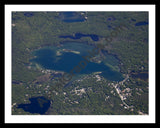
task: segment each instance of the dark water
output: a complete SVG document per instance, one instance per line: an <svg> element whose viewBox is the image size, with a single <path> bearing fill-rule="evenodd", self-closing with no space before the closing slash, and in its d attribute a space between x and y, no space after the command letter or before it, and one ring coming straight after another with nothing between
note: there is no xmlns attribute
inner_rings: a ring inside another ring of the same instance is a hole
<svg viewBox="0 0 160 128"><path fill-rule="evenodd" d="M87 57L87 53L86 51L90 49L86 47L88 46L86 45L85 45L82 47L76 43L74 44L66 44L61 48L67 48L67 45L70 49L71 48L70 45L76 50L80 49L78 50L82 53L78 54L77 54L69 52L65 52L61 55L60 56L56 56L56 49L48 48L40 49L35 52L35 55L38 56L30 61L35 62L41 65L43 68L48 69L63 71L68 73L74 68L79 65L79 63L83 61L84 62L84 60L83 56L86 55ZM76 74L89 74L93 72L100 72L101 70L102 74L100 74L109 80L118 81L119 81L123 79L122 75L120 72L114 71L109 67L104 64L103 62L99 63L90 62L86 62L86 64L84 63L82 64L85 65L84 68L79 68L81 69L79 73ZM89 45L88 47L90 47ZM77 45L79 46L76 46Z"/></svg>
<svg viewBox="0 0 160 128"><path fill-rule="evenodd" d="M20 104L19 103L18 108L22 108L24 111L32 113L37 113L43 115L41 114L45 114L46 111L47 113L47 111L50 106L50 100L46 99L46 98L42 96L40 97L29 98L29 99L31 103L29 104Z"/></svg>
<svg viewBox="0 0 160 128"><path fill-rule="evenodd" d="M92 34L85 34L79 33L75 33L75 35L74 36L68 35L63 36L59 36L59 38L68 38L75 39L79 39L83 37L89 37L94 41L98 41L99 39L98 35Z"/></svg>
<svg viewBox="0 0 160 128"><path fill-rule="evenodd" d="M12 84L20 84L21 82L20 81L16 81L12 80Z"/></svg>
<svg viewBox="0 0 160 128"><path fill-rule="evenodd" d="M131 76L134 78L139 78L143 80L148 80L148 72L139 72L141 73L132 74Z"/></svg>
<svg viewBox="0 0 160 128"><path fill-rule="evenodd" d="M135 22L136 20L137 19L132 19L134 18L130 19Z"/></svg>
<svg viewBox="0 0 160 128"><path fill-rule="evenodd" d="M137 26L148 25L148 22L144 21L140 21L142 22L138 22L134 25Z"/></svg>
<svg viewBox="0 0 160 128"><path fill-rule="evenodd" d="M107 26L109 30L113 29L111 28L113 27L109 25Z"/></svg>
<svg viewBox="0 0 160 128"><path fill-rule="evenodd" d="M26 12L25 11L24 16L28 17L32 17L34 14L31 12Z"/></svg>
<svg viewBox="0 0 160 128"><path fill-rule="evenodd" d="M60 12L58 17L61 21L70 23L71 22L84 22L86 20L84 16L80 14L82 13L79 12Z"/></svg>
<svg viewBox="0 0 160 128"><path fill-rule="evenodd" d="M113 16L109 16L108 18L107 16L107 21L115 21L117 19Z"/></svg>

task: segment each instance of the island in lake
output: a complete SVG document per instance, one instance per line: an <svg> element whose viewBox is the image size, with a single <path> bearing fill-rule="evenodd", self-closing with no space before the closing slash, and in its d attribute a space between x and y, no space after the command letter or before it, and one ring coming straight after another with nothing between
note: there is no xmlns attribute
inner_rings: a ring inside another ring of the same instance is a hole
<svg viewBox="0 0 160 128"><path fill-rule="evenodd" d="M59 56L63 54L63 52L70 52L76 54L80 54L80 52L78 51L76 51L68 49L61 49L63 50L58 50L56 53L57 56Z"/></svg>

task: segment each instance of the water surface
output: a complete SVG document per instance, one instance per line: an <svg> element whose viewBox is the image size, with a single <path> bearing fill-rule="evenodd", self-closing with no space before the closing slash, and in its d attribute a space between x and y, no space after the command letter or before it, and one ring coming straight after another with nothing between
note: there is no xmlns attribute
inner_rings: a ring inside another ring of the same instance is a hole
<svg viewBox="0 0 160 128"><path fill-rule="evenodd" d="M142 22L138 22L134 25L137 26L148 25L148 22L144 21L140 21Z"/></svg>
<svg viewBox="0 0 160 128"><path fill-rule="evenodd" d="M24 16L28 17L32 17L34 14L31 12L26 12L25 11Z"/></svg>
<svg viewBox="0 0 160 128"><path fill-rule="evenodd" d="M138 78L146 81L147 79L148 81L148 72L142 72L138 73L134 73L130 75L134 78Z"/></svg>
<svg viewBox="0 0 160 128"><path fill-rule="evenodd" d="M71 12L60 12L58 17L61 21L70 23L75 22L84 22L86 20L84 15L83 15L79 12L75 12L69 11Z"/></svg>
<svg viewBox="0 0 160 128"><path fill-rule="evenodd" d="M86 44L74 43L66 43L61 47L55 48L57 47L46 47L35 51L36 58L35 58L30 61L40 64L43 68L48 69L54 70L67 72L68 73L82 61L84 61L84 58L82 57L89 55L88 50L92 50L94 47ZM76 74L89 74L95 72L103 72L100 74L109 80L118 81L119 81L123 79L122 75L120 72L112 70L112 68L108 66L102 61L101 63L92 62L88 62L84 69L81 68L81 71L78 73ZM73 52L65 52L62 50L67 49L76 51L75 53ZM116 58L113 57L109 57L111 62L114 59ZM110 56L112 55L107 55ZM57 54L58 52L58 56ZM118 63L117 64L118 66Z"/></svg>
<svg viewBox="0 0 160 128"><path fill-rule="evenodd" d="M26 104L19 104L17 108L21 108L25 111L27 112L41 114L41 115L44 114L45 114L45 113L48 109L50 106L50 100L49 100L42 96L38 97L29 98L29 101L32 103Z"/></svg>
<svg viewBox="0 0 160 128"><path fill-rule="evenodd" d="M59 38L66 38L75 39L79 39L83 37L89 37L94 41L98 41L99 39L98 35L92 34L85 34L79 33L75 33L74 36L72 35L59 36Z"/></svg>

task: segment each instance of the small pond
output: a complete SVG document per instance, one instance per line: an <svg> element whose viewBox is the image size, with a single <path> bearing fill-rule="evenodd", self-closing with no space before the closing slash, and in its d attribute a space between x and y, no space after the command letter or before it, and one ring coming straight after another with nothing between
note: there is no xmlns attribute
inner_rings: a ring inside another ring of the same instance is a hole
<svg viewBox="0 0 160 128"><path fill-rule="evenodd" d="M31 12L24 12L24 16L28 17L32 17L34 14Z"/></svg>
<svg viewBox="0 0 160 128"><path fill-rule="evenodd" d="M148 72L142 72L138 73L134 73L130 75L134 78L138 78L146 81L147 79L148 81Z"/></svg>
<svg viewBox="0 0 160 128"><path fill-rule="evenodd" d="M27 112L41 114L42 115L46 113L50 106L50 102L51 104L50 100L49 100L42 96L39 97L28 98L30 99L28 100L32 103L26 104L19 104L17 108L21 108L25 111Z"/></svg>
<svg viewBox="0 0 160 128"><path fill-rule="evenodd" d="M148 22L144 21L140 21L142 22L138 22L134 25L137 26L148 25Z"/></svg>
<svg viewBox="0 0 160 128"><path fill-rule="evenodd" d="M79 39L83 37L89 37L94 41L98 41L99 39L98 35L92 34L85 34L79 33L75 33L74 36L72 35L59 36L59 38L66 38L75 39Z"/></svg>
<svg viewBox="0 0 160 128"><path fill-rule="evenodd" d="M58 20L59 18L61 21L70 23L75 22L82 22L86 21L86 20L85 16L83 12L74 12L71 11L67 12L59 12Z"/></svg>

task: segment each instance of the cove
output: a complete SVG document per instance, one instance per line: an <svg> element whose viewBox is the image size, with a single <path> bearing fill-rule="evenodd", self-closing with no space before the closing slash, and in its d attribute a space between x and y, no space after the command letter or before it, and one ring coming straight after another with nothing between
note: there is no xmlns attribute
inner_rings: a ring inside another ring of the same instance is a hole
<svg viewBox="0 0 160 128"><path fill-rule="evenodd" d="M73 43L67 43L63 44L63 46L56 48L58 47L45 47L38 50L34 52L34 56L35 54L36 58L32 59L31 62L36 63L37 63L43 67L43 68L52 70L63 71L69 73L73 68L77 66L80 61L84 60L82 56L87 55L88 50L91 49L91 50L95 47L91 46L87 45L88 44L75 43L71 42ZM105 64L103 63L105 62L98 63L92 62L88 62L86 67L78 73L76 74L89 74L95 72L102 72L101 75L107 79L110 80L115 81L119 81L123 80L122 74L120 72L112 70L112 68L111 68ZM113 61L114 57L110 57L110 60ZM75 52L67 52L74 50L75 50ZM110 56L112 55L107 55ZM107 61L107 58L106 59Z"/></svg>
<svg viewBox="0 0 160 128"><path fill-rule="evenodd" d="M49 100L42 96L38 97L29 98L29 101L32 103L28 104L19 104L17 108L22 108L24 111L32 113L37 113L42 115L45 114L45 113L48 109L50 106L50 102L51 104L50 100Z"/></svg>

